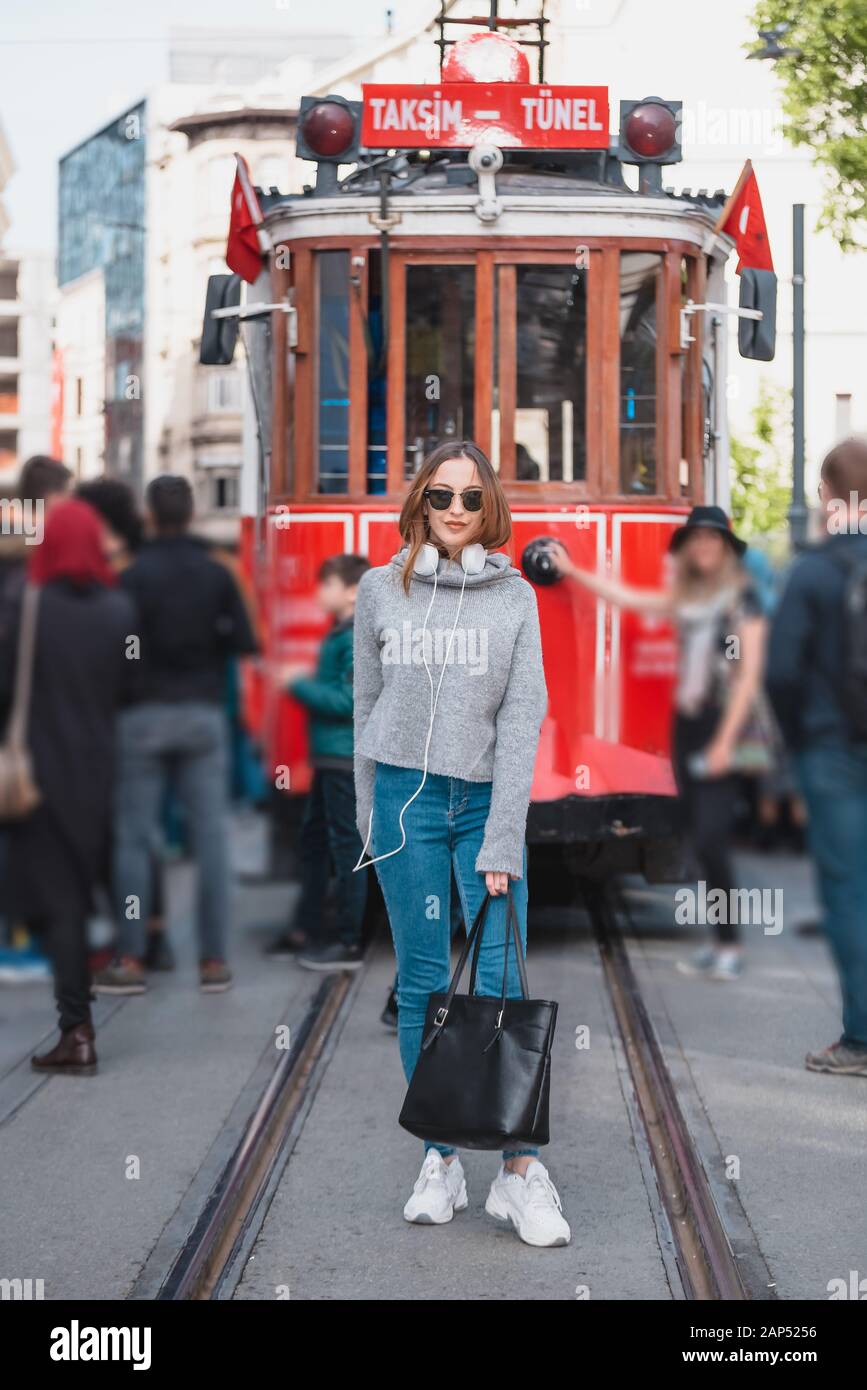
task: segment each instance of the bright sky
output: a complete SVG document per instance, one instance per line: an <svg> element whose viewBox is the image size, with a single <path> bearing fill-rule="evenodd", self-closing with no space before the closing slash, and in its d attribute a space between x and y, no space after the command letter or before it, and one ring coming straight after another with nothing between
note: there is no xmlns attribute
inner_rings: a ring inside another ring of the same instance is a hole
<svg viewBox="0 0 867 1390"><path fill-rule="evenodd" d="M405 27L418 7L417 0L329 0L317 7L304 0L166 0L148 0L147 4L121 4L114 0L42 0L38 3L4 0L0 48L0 117L17 169L3 196L13 223L7 237L8 248L54 250L57 159L82 139L97 130L167 76L168 33L172 27L198 28L206 35L242 28L248 33L320 29L352 33L363 43L386 32L385 10L395 10L397 30Z"/></svg>

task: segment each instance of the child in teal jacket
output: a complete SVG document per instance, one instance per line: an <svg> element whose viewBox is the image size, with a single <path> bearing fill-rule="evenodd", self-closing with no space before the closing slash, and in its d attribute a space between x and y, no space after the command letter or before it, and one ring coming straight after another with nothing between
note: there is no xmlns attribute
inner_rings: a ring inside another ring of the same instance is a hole
<svg viewBox="0 0 867 1390"><path fill-rule="evenodd" d="M297 666L284 667L283 677L289 694L305 706L309 714L309 745L313 776L299 841L301 894L294 924L267 951L272 958L297 953L298 964L311 971L357 970L362 962L361 935L367 892L366 874L352 872L363 850L357 830L353 766L353 621L358 582L370 563L359 555L342 554L325 561L318 572L317 602L333 620L333 626L322 642L315 673ZM332 866L336 882L334 932L325 931L323 913Z"/></svg>

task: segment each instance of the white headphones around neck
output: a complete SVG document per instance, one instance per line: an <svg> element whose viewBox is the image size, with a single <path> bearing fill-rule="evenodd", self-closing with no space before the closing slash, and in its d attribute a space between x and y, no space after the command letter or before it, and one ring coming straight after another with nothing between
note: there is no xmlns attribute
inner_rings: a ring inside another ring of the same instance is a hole
<svg viewBox="0 0 867 1390"><path fill-rule="evenodd" d="M481 544L472 544L462 549L460 558L462 570L466 575L483 573L488 553ZM437 573L440 555L435 545L426 542L422 547L414 563L414 573L422 577L432 576Z"/></svg>

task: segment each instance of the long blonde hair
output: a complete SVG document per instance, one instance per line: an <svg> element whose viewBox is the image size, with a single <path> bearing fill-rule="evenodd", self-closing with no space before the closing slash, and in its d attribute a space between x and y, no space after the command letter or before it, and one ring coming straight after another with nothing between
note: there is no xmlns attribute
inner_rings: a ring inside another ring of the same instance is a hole
<svg viewBox="0 0 867 1390"><path fill-rule="evenodd" d="M473 462L479 477L482 494L481 527L475 540L487 550L499 549L510 540L512 532L511 515L500 481L488 458L473 441L464 440L441 443L426 457L414 479L403 504L399 521L400 534L408 549L402 572L403 587L408 594L417 556L425 543L434 543L442 555L446 553L443 547L432 540L423 494L439 467L448 460L466 457Z"/></svg>
<svg viewBox="0 0 867 1390"><path fill-rule="evenodd" d="M739 557L729 543L725 541L726 555L718 572L709 576L703 575L691 567L688 560L688 547L684 545L675 557L675 568L672 590L675 608L688 604L710 603L725 590L730 589L738 596L749 582L749 577Z"/></svg>

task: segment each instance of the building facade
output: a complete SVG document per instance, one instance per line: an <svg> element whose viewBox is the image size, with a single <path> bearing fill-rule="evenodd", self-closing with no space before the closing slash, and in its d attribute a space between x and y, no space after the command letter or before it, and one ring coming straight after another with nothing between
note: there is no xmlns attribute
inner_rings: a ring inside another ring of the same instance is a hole
<svg viewBox="0 0 867 1390"><path fill-rule="evenodd" d="M10 245L10 221L1 195L16 166L0 124L0 497L8 497L14 489L20 464L31 454L50 452L51 439L52 389L52 343L55 288L52 257L40 253L17 254Z"/></svg>
<svg viewBox="0 0 867 1390"><path fill-rule="evenodd" d="M55 351L60 390L56 407L59 417L61 455L81 480L97 477L106 470L106 331L105 278L101 267L96 267L78 277L66 287L60 298L56 328Z"/></svg>
<svg viewBox="0 0 867 1390"><path fill-rule="evenodd" d="M282 34L271 36L178 34L169 55L169 79L60 160L58 250L58 363L62 384L62 439L64 455L81 477L104 471L129 481L140 493L150 478L166 470L186 475L195 487L198 516L216 532L231 530L238 514L246 383L242 345L230 368L201 370L197 362L207 276L227 270L224 259L236 151L246 157L254 182L263 188L300 189L306 166L294 160L294 127L298 96L313 84L316 72L350 49L351 40L332 34Z"/></svg>
<svg viewBox="0 0 867 1390"><path fill-rule="evenodd" d="M104 436L101 463L106 471L140 488L144 477L143 407L146 292L145 284L147 133L147 103L142 101L131 107L60 160L58 210L58 282L60 293L58 334L62 352L76 351L75 326L84 314L89 323L94 293L102 301L104 329L103 386L101 394L87 378L87 402L83 403L84 380L62 356L64 411L64 453L76 466L77 451L83 447L77 422L85 418L88 432L101 411ZM92 290L95 274L101 282L101 290ZM94 464L88 440L88 470ZM68 419L74 421L71 434L67 433Z"/></svg>

